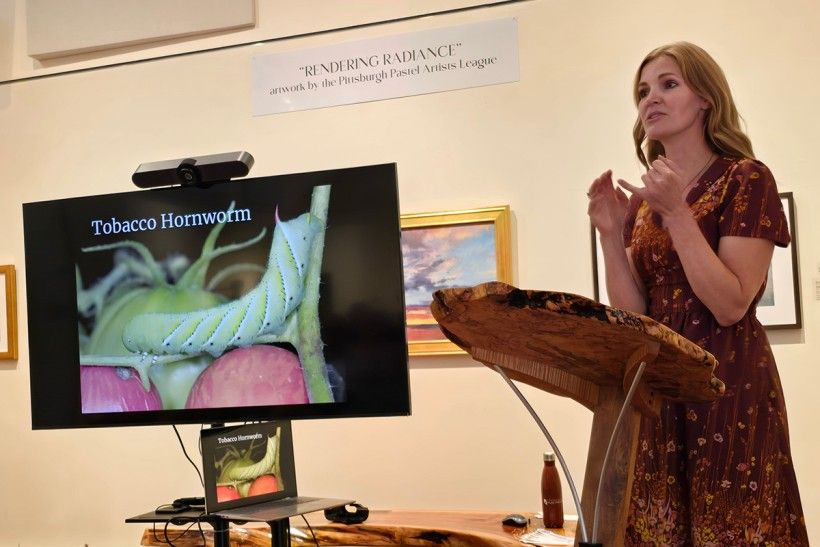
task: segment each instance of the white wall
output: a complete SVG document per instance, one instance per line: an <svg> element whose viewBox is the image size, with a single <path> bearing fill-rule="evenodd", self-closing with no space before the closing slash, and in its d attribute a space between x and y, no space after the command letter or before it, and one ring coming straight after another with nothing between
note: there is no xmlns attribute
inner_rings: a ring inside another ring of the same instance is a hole
<svg viewBox="0 0 820 547"><path fill-rule="evenodd" d="M243 149L255 156L254 176L387 162L398 162L402 210L407 213L509 204L513 212L515 282L520 287L592 294L592 278L585 191L590 181L607 167L628 180L638 181L640 170L632 152L630 86L635 66L649 48L682 38L704 45L725 68L759 157L773 169L781 191L795 192L805 328L771 334L787 398L794 458L811 539L820 542L820 475L813 463L820 448L812 422L818 411L820 309L811 290L820 262L820 203L812 169L820 141L816 130L820 8L808 1L776 6L764 0L712 2L693 0L682 9L672 1L610 3L566 0L537 0L419 20L16 83L0 86L0 263L18 266L20 360L0 363L0 485L0 545L137 545L143 529L122 520L178 496L196 494L199 483L169 427L31 432L30 426L27 337L21 202L133 189L128 177L140 162ZM374 508L445 508L520 511L537 510L541 454L546 445L524 409L497 376L463 356L411 359L412 417L308 421L294 424L300 488L306 494L354 498ZM521 78L518 83L258 118L250 117L250 60L253 55L509 16L519 19ZM580 487L591 419L589 413L571 401L524 389L561 443ZM196 426L181 428L189 450L195 452Z"/></svg>

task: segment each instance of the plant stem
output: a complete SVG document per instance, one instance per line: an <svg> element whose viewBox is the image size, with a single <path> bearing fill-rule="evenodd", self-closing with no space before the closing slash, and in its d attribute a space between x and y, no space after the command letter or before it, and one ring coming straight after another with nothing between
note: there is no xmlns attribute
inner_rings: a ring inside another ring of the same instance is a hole
<svg viewBox="0 0 820 547"><path fill-rule="evenodd" d="M299 354L310 403L325 402L333 402L333 395L330 389L324 357L318 310L320 279L330 192L330 185L314 187L311 203L311 213L321 221L322 227L313 240L305 281L303 298L298 310L298 339L295 345Z"/></svg>

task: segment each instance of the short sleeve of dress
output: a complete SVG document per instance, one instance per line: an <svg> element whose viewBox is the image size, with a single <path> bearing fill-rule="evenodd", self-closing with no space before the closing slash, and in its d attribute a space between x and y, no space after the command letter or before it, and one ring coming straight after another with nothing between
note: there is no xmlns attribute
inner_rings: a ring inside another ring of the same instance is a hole
<svg viewBox="0 0 820 547"><path fill-rule="evenodd" d="M733 236L763 238L773 241L777 246L786 247L790 241L788 223L781 202L774 177L765 165L757 161L746 159L739 162L731 169L723 198L718 226L720 236Z"/></svg>
<svg viewBox="0 0 820 547"><path fill-rule="evenodd" d="M629 199L623 233L623 238L625 247L630 247L638 210L642 201L637 195L632 195Z"/></svg>

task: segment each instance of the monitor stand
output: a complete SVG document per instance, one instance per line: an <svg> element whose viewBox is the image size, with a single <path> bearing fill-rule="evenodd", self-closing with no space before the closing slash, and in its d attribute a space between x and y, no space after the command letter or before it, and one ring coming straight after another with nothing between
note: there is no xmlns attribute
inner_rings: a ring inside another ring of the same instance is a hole
<svg viewBox="0 0 820 547"><path fill-rule="evenodd" d="M271 543L272 547L290 547L291 544L290 539L290 526L289 519L284 519L267 523L271 529Z"/></svg>
<svg viewBox="0 0 820 547"><path fill-rule="evenodd" d="M234 520L213 514L204 514L198 511L187 511L174 514L158 513L153 511L125 519L125 523L138 523L189 524L198 521L209 524L213 529L214 547L230 547L230 534L229 523ZM289 517L279 520L267 522L271 531L271 547L290 547L290 528ZM236 520L236 522L247 522Z"/></svg>
<svg viewBox="0 0 820 547"><path fill-rule="evenodd" d="M290 527L289 518L268 522L271 532L271 547L291 547L290 534ZM225 518L224 525L218 529L214 528L214 547L229 547L230 543L229 532L229 521Z"/></svg>

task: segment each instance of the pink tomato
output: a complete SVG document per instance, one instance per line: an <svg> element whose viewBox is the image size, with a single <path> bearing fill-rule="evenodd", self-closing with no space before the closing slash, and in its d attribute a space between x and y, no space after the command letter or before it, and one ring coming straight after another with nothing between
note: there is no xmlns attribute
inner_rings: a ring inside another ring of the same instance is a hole
<svg viewBox="0 0 820 547"><path fill-rule="evenodd" d="M240 499L240 495L238 491L234 487L230 486L217 486L216 489L217 502L221 503L222 502L230 501Z"/></svg>
<svg viewBox="0 0 820 547"><path fill-rule="evenodd" d="M248 491L248 496L253 496L276 492L280 490L278 480L274 475L266 474L258 477L253 481Z"/></svg>
<svg viewBox="0 0 820 547"><path fill-rule="evenodd" d="M300 361L294 353L280 347L264 345L255 345L233 350L223 355L212 363L199 377L193 387L187 401L186 408L214 408L219 407L303 404L308 402Z"/></svg>
<svg viewBox="0 0 820 547"><path fill-rule="evenodd" d="M80 366L81 397L82 413L122 412L160 410L162 406L158 392L152 383L150 391L145 391L138 375L133 369L124 367L104 366Z"/></svg>

